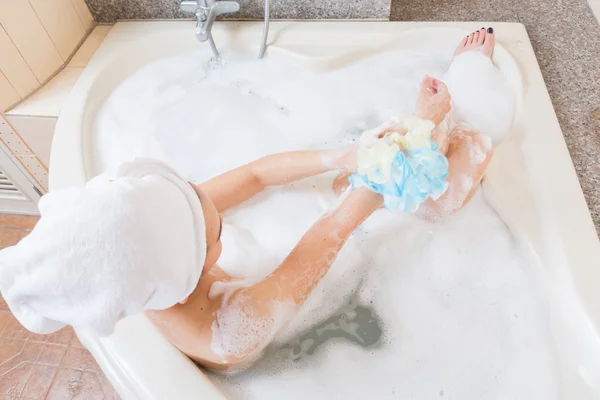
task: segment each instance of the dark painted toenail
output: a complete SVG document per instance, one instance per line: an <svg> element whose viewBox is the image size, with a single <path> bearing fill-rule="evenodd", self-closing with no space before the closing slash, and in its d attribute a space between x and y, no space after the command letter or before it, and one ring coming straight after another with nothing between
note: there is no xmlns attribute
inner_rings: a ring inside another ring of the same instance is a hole
<svg viewBox="0 0 600 400"><path fill-rule="evenodd" d="M485 27L482 27L481 30L485 30Z"/></svg>
<svg viewBox="0 0 600 400"><path fill-rule="evenodd" d="M491 27L487 29L488 34L489 33L493 33L494 31L492 27Z"/></svg>

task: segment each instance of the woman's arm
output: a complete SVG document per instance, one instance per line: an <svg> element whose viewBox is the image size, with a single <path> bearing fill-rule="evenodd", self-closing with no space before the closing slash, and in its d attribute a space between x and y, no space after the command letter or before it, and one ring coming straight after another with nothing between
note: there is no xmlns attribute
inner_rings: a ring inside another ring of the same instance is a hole
<svg viewBox="0 0 600 400"><path fill-rule="evenodd" d="M186 354L207 367L218 369L232 369L238 367L259 354L270 342L278 331L290 320L327 272L350 235L372 212L382 205L382 196L363 188L350 191L343 199L337 208L321 217L305 234L296 246L277 269L263 280L251 286L243 285L226 287L230 284L236 285L230 276L215 266L202 276L195 291L184 304L178 304L165 310L146 312L149 318L165 337ZM220 294L213 293L219 284L223 290Z"/></svg>
<svg viewBox="0 0 600 400"><path fill-rule="evenodd" d="M311 176L334 170L355 168L355 150L353 146L346 148L331 150L309 151L300 151L281 153L264 157L253 162L222 174L200 185L201 189L207 192L220 212L244 202L269 186L274 186L286 184Z"/></svg>
<svg viewBox="0 0 600 400"><path fill-rule="evenodd" d="M211 300L220 302L220 306L213 314L215 323L211 325L212 336L211 345L212 352L219 358L207 361L221 363L232 366L254 356L264 349L276 334L294 315L329 269L352 232L383 203L380 195L363 188L350 191L336 209L320 218L303 237L279 267L265 279L249 287L233 290Z"/></svg>

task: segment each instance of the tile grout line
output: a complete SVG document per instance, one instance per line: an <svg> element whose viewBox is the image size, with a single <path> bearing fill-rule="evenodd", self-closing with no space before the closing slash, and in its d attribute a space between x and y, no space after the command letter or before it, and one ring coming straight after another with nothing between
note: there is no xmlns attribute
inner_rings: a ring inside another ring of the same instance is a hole
<svg viewBox="0 0 600 400"><path fill-rule="evenodd" d="M52 37L48 31L48 30L42 21L37 11L33 5L30 0L26 0L29 5L29 6L33 11L36 17L36 18L44 30L46 34L53 46L61 61L64 63L65 61L60 53L56 44Z"/></svg>
<svg viewBox="0 0 600 400"><path fill-rule="evenodd" d="M3 373L2 376L3 376L15 370L19 367L23 365L24 364L28 363L30 361L23 361L21 362L12 368ZM12 360L15 357L11 357ZM10 361L10 358L9 360L6 361ZM29 377L28 378L29 380Z"/></svg>
<svg viewBox="0 0 600 400"><path fill-rule="evenodd" d="M9 325L10 321L6 323L2 329L0 329L0 338L4 338L3 334L4 334L5 331L7 326ZM13 316L12 312L10 310L10 306L9 309L8 313L12 316ZM5 302L5 301L3 298L2 300ZM7 305L8 307L8 304Z"/></svg>
<svg viewBox="0 0 600 400"><path fill-rule="evenodd" d="M4 28L0 24L0 29L2 29L6 34L10 40L10 41L15 48L19 54L21 58L25 63L27 66L27 68L38 83L38 85L41 85L41 82L37 76L34 72L32 68L25 58L21 52L21 49L19 49L13 39ZM34 89L33 91L26 96L19 96L21 97L21 101L28 96L36 91L38 89Z"/></svg>
<svg viewBox="0 0 600 400"><path fill-rule="evenodd" d="M19 394L19 396L23 394L27 385L27 384L31 378L33 372L33 368L37 363L44 347L45 342L42 342L41 347L37 356L32 364L33 365L25 382ZM25 343L39 343L37 342L30 342L26 339Z"/></svg>
<svg viewBox="0 0 600 400"><path fill-rule="evenodd" d="M14 87L12 82L9 80L8 79L4 73L0 69L0 77L3 77L6 81L10 87L19 98L20 99L16 101L19 102L22 98L22 97L15 87ZM9 110L11 106L11 105L9 103L8 108ZM0 111L1 113L1 108Z"/></svg>
<svg viewBox="0 0 600 400"><path fill-rule="evenodd" d="M18 339L7 339L10 340L21 341L23 342L23 346L20 351L20 352L9 358L4 361L0 366L5 364L5 363L10 361L15 358L19 356L23 350L25 345L26 341L25 341ZM3 376L13 371L18 367L24 363L22 362L1 374L0 376Z"/></svg>
<svg viewBox="0 0 600 400"><path fill-rule="evenodd" d="M67 345L66 344L66 349L57 367L55 375L52 380L50 384L49 390L44 399L45 400L48 396L52 387L56 381L56 380L65 360L67 353L71 347L71 344L72 336L71 339ZM70 400L73 400L74 396L74 395L70 397ZM73 335L75 335L74 329L73 331ZM78 379L80 379L82 375L80 375ZM80 373L83 374L83 371Z"/></svg>
<svg viewBox="0 0 600 400"><path fill-rule="evenodd" d="M57 367L56 372L50 384L48 392L45 397L44 399L46 399L48 396L52 388L61 369L64 360L68 351L69 345L67 345L65 352L61 358L61 359Z"/></svg>
<svg viewBox="0 0 600 400"><path fill-rule="evenodd" d="M70 62L77 52L82 46L97 24L96 25L95 20L93 24L86 32L81 40L64 63L56 70L45 80L41 83L35 74L31 71L34 75L39 84L37 86L32 92L25 96L21 96L21 100L15 104L11 106L11 110L23 103L38 92L67 67ZM62 61L62 57L59 53L59 56Z"/></svg>
<svg viewBox="0 0 600 400"><path fill-rule="evenodd" d="M86 34L90 34L89 33L85 26L85 22L82 19L76 7L73 3L73 0L69 0L69 2L75 13L83 29ZM87 8L87 3L86 6ZM92 27L93 29L93 24Z"/></svg>

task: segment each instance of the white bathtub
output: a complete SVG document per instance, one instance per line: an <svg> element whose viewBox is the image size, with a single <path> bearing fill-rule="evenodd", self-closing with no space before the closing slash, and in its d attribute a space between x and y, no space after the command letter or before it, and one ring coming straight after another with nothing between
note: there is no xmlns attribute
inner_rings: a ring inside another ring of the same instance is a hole
<svg viewBox="0 0 600 400"><path fill-rule="evenodd" d="M495 54L495 62L506 75L517 93L519 106L511 136L498 147L484 184L485 196L538 261L546 273L549 288L559 293L551 305L557 310L551 322L557 354L561 359L560 383L561 397L568 399L600 399L600 288L600 244L525 29L521 24L494 23L500 47ZM104 100L116 86L143 65L153 60L203 46L196 41L192 22L129 22L115 25L77 82L60 116L55 133L50 163L50 190L83 183L99 172L93 170L89 137L95 116ZM367 54L392 49L451 51L462 35L476 27L491 25L486 23L286 22L276 22L271 25L269 56L287 58L308 68L326 69L337 67ZM123 320L110 338L100 338L81 331L76 332L81 340L91 351L123 399L214 399L223 398L196 366L166 341L142 315ZM258 48L262 24L248 22L220 22L215 27L215 39L221 47ZM564 346L564 338L569 338L570 346Z"/></svg>

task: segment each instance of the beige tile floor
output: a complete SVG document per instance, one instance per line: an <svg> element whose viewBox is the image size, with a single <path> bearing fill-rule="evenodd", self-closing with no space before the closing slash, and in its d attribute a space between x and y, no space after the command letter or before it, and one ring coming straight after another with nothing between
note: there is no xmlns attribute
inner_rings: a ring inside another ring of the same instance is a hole
<svg viewBox="0 0 600 400"><path fill-rule="evenodd" d="M13 316L4 301L0 296L0 400L107 400L120 399L89 352L83 347L70 327L65 328L51 335L40 335L31 333L23 328ZM0 214L0 249L15 244L31 231L37 221L37 217Z"/></svg>

